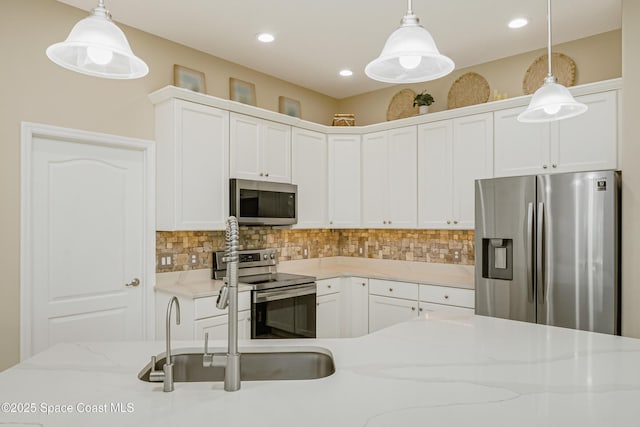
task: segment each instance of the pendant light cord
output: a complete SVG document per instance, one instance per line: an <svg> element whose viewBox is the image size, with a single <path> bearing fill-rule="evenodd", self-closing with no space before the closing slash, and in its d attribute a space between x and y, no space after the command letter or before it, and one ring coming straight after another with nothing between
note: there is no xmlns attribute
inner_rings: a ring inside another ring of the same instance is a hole
<svg viewBox="0 0 640 427"><path fill-rule="evenodd" d="M547 0L547 14L548 36L548 77L552 76L552 64L551 31L551 0Z"/></svg>
<svg viewBox="0 0 640 427"><path fill-rule="evenodd" d="M408 0L408 10L407 15L411 15L413 14L412 9L412 0Z"/></svg>

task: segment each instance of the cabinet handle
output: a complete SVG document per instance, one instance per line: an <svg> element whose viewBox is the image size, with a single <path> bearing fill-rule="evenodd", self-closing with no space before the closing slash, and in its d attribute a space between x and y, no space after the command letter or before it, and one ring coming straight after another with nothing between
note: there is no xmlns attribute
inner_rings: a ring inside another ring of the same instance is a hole
<svg viewBox="0 0 640 427"><path fill-rule="evenodd" d="M552 168L557 168L557 164L552 164Z"/></svg>
<svg viewBox="0 0 640 427"><path fill-rule="evenodd" d="M265 177L266 175L268 178L269 174L270 173L265 173Z"/></svg>
<svg viewBox="0 0 640 427"><path fill-rule="evenodd" d="M444 297L446 299L450 298L449 297L449 296L445 294Z"/></svg>
<svg viewBox="0 0 640 427"><path fill-rule="evenodd" d="M362 283L362 286L364 287L367 285L364 283Z"/></svg>
<svg viewBox="0 0 640 427"><path fill-rule="evenodd" d="M391 224L393 222L390 220L389 219L388 224Z"/></svg>
<svg viewBox="0 0 640 427"><path fill-rule="evenodd" d="M412 311L415 311L416 308L415 307L411 307Z"/></svg>
<svg viewBox="0 0 640 427"><path fill-rule="evenodd" d="M447 224L451 224L451 221L449 220L447 220Z"/></svg>
<svg viewBox="0 0 640 427"><path fill-rule="evenodd" d="M327 285L329 289L331 289L331 285Z"/></svg>
<svg viewBox="0 0 640 427"><path fill-rule="evenodd" d="M264 176L264 174L262 172L258 175L263 176Z"/></svg>
<svg viewBox="0 0 640 427"><path fill-rule="evenodd" d="M134 278L130 283L126 284L125 285L125 286L130 287L136 287L140 285L140 280L138 278Z"/></svg>
<svg viewBox="0 0 640 427"><path fill-rule="evenodd" d="M321 305L319 304L321 303L316 303L317 306Z"/></svg>
<svg viewBox="0 0 640 427"><path fill-rule="evenodd" d="M543 165L543 169L547 169L549 167L547 165Z"/></svg>
<svg viewBox="0 0 640 427"><path fill-rule="evenodd" d="M419 311L422 312L423 310L422 306L421 308L420 306Z"/></svg>
<svg viewBox="0 0 640 427"><path fill-rule="evenodd" d="M386 219L384 222L383 220L383 224L387 224L387 223Z"/></svg>
<svg viewBox="0 0 640 427"><path fill-rule="evenodd" d="M332 225L333 223L333 221L329 221L329 224Z"/></svg>
<svg viewBox="0 0 640 427"><path fill-rule="evenodd" d="M389 292L393 292L393 288L389 288Z"/></svg>
<svg viewBox="0 0 640 427"><path fill-rule="evenodd" d="M453 221L454 224L458 224L458 221L456 220Z"/></svg>

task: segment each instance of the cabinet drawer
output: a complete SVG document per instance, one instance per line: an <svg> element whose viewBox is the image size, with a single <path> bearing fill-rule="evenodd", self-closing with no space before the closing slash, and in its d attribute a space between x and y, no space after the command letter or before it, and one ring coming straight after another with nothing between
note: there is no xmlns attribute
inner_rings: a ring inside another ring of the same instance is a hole
<svg viewBox="0 0 640 427"><path fill-rule="evenodd" d="M317 290L317 296L321 296L340 292L340 278L335 278L331 279L316 280Z"/></svg>
<svg viewBox="0 0 640 427"><path fill-rule="evenodd" d="M370 279L369 284L369 293L376 295L413 300L417 300L419 292L417 284L404 282L400 282L376 279Z"/></svg>
<svg viewBox="0 0 640 427"><path fill-rule="evenodd" d="M442 286L426 285L420 285L419 296L420 301L470 308L475 308L475 291L470 289L454 288Z"/></svg>
<svg viewBox="0 0 640 427"><path fill-rule="evenodd" d="M198 298L194 300L195 305L194 314L195 320L215 316L223 315L227 314L227 309L221 310L216 307L217 295L208 297ZM239 292L238 297L238 311L247 310L251 309L250 300L251 292Z"/></svg>

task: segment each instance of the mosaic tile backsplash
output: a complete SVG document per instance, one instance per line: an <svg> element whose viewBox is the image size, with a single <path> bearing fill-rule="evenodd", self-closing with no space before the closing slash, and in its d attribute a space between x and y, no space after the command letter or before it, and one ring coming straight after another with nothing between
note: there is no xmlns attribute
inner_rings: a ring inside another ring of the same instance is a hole
<svg viewBox="0 0 640 427"><path fill-rule="evenodd" d="M474 230L468 230L348 229L312 229L306 230L284 229L275 229L268 227L240 227L240 250L278 247L280 261L337 256L345 256L425 262L474 265ZM156 231L156 272L162 272L209 268L213 267L211 252L224 249L224 231L180 231L174 232Z"/></svg>

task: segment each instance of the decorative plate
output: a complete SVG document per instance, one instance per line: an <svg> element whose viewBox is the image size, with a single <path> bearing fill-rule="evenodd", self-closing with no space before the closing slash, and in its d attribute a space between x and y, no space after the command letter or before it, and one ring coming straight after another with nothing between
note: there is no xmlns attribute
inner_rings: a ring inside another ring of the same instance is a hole
<svg viewBox="0 0 640 427"><path fill-rule="evenodd" d="M489 100L490 90L487 80L482 76L473 72L469 72L459 77L452 85L448 94L448 109L458 108L487 102Z"/></svg>
<svg viewBox="0 0 640 427"><path fill-rule="evenodd" d="M538 58L530 65L525 74L523 81L523 91L525 95L531 94L541 87L548 72L548 62L547 53ZM552 53L552 74L556 77L558 82L566 87L575 85L576 65L573 59L561 53Z"/></svg>
<svg viewBox="0 0 640 427"><path fill-rule="evenodd" d="M387 111L387 121L410 117L417 115L418 111L418 106L414 107L413 104L416 93L410 89L402 89L393 96L389 104Z"/></svg>

